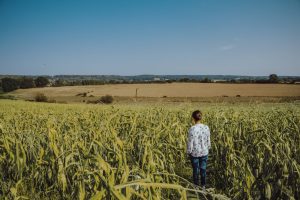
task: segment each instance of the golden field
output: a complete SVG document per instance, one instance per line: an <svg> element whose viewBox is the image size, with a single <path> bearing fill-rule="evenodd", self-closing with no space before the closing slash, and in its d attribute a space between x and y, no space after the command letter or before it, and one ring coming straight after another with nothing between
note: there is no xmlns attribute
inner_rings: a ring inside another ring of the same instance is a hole
<svg viewBox="0 0 300 200"><path fill-rule="evenodd" d="M83 86L48 87L44 88L20 89L11 93L12 94L21 97L25 97L29 98L35 95L36 93L41 92L45 93L48 97L65 96L76 96L77 93L89 92L89 95L100 96L108 94L113 96L130 97L134 97L136 93L136 89L138 89L138 97L164 97L162 96L170 97L207 97L230 96L234 96L238 95L245 96L268 97L296 96L300 96L300 85L292 84L233 84L211 83L167 83L165 84L117 84L109 85Z"/></svg>
<svg viewBox="0 0 300 200"><path fill-rule="evenodd" d="M176 106L130 105L90 105L76 104L68 105L5 100L0 100L0 199L123 199L143 199L147 200L170 199L178 200L199 199L258 199L300 199L300 124L299 105L294 103L229 105L225 104L180 104ZM209 155L207 177L208 188L206 193L191 183L191 166L186 154L187 131L191 124L191 112L196 109L201 109L204 114L203 123L210 126L212 147Z"/></svg>

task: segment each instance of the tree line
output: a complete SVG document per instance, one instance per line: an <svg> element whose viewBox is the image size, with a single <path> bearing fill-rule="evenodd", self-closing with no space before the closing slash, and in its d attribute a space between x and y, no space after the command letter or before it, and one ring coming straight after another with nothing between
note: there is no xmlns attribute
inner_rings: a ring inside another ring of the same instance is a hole
<svg viewBox="0 0 300 200"><path fill-rule="evenodd" d="M38 87L43 87L48 86L48 85L50 82L48 78L40 76L34 79L29 77L13 78L6 77L1 79L1 85L3 92L9 92L20 88L23 89Z"/></svg>

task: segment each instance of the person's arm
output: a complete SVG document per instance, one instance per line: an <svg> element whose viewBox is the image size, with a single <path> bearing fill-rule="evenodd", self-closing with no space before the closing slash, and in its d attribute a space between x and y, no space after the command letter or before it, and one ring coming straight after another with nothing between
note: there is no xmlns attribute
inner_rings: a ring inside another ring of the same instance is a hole
<svg viewBox="0 0 300 200"><path fill-rule="evenodd" d="M206 131L208 131L208 135L207 139L208 149L211 149L211 145L210 134L210 130L208 126L207 125L208 130Z"/></svg>
<svg viewBox="0 0 300 200"><path fill-rule="evenodd" d="M187 147L187 153L189 156L192 152L193 146L193 133L191 127L188 132L188 136Z"/></svg>

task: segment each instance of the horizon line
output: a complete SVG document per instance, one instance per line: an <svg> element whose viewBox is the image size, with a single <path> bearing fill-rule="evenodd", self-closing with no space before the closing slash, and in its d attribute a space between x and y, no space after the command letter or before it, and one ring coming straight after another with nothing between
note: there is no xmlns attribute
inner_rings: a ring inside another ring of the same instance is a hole
<svg viewBox="0 0 300 200"><path fill-rule="evenodd" d="M267 77L272 74L275 74L280 77L300 77L300 75L280 75L275 73L271 73L268 75L243 75L225 74L146 74L128 75L110 74L54 74L56 75L39 74L0 74L0 76L48 76L52 77L57 76L121 76L125 77L144 76L232 76L251 77Z"/></svg>

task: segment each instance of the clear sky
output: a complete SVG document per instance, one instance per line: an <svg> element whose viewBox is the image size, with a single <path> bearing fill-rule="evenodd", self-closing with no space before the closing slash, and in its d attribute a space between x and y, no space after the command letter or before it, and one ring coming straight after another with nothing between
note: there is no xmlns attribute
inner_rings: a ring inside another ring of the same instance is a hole
<svg viewBox="0 0 300 200"><path fill-rule="evenodd" d="M274 73L281 75L300 75L300 0L150 0L84 0L80 1L72 0L0 0L0 74L48 75L67 74L110 74L123 75L156 74L225 75L267 75Z"/></svg>

